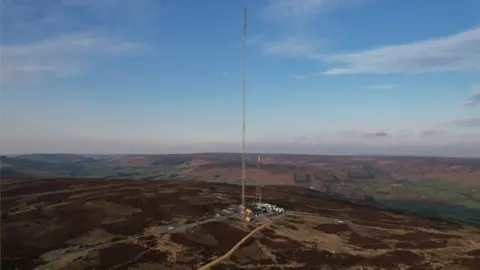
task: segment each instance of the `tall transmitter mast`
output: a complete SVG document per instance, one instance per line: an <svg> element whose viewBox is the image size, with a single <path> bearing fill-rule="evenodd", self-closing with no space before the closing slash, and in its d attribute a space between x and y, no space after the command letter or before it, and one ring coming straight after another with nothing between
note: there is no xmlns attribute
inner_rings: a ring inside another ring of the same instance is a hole
<svg viewBox="0 0 480 270"><path fill-rule="evenodd" d="M245 209L245 182L246 178L245 167L245 140L246 118L246 63L246 56L247 34L247 12L245 7L244 14L244 33L243 56L243 77L242 88L243 106L242 111L243 115L242 128L242 206L241 204L242 209Z"/></svg>

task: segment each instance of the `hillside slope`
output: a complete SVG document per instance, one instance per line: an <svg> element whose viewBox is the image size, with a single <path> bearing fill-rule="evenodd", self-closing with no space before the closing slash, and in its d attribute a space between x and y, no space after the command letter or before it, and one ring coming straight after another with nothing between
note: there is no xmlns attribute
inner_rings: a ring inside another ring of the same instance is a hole
<svg viewBox="0 0 480 270"><path fill-rule="evenodd" d="M197 267L223 254L255 227L232 220L217 221L170 233L165 229L172 224L189 224L230 205L239 203L239 187L234 185L194 182L173 181L85 180L49 180L5 185L1 188L2 220L1 236L2 240L2 269L32 269L40 264L46 269L102 269L119 268L150 269L181 269ZM401 266L413 269L478 269L480 262L478 255L480 244L480 228L450 224L437 220L373 209L368 207L323 197L317 193L304 188L281 186L264 187L264 200L278 205L290 211L290 215L274 222L268 229L263 230L234 252L230 258L219 265L219 269L238 269L247 267L251 269L304 269L308 266L322 267L326 269L396 269ZM253 200L254 187L246 187L247 201ZM68 248L69 252L60 250Z"/></svg>

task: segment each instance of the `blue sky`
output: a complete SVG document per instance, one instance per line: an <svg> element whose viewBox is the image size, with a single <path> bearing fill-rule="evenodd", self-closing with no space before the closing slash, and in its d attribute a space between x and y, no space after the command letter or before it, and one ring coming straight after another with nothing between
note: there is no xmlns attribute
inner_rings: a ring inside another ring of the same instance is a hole
<svg viewBox="0 0 480 270"><path fill-rule="evenodd" d="M61 1L3 0L1 10L1 65L1 153L53 152L94 153L153 153L215 151L239 151L241 146L241 62L244 6L248 11L247 87L247 142L249 151L355 154L396 154L480 156L480 1L419 0L414 2L399 0L247 0L240 1L148 0L65 0Z"/></svg>

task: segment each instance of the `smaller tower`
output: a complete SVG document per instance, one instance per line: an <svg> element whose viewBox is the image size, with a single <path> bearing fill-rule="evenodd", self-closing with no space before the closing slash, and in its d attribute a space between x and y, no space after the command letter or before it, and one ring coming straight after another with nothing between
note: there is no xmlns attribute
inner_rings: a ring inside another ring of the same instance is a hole
<svg viewBox="0 0 480 270"><path fill-rule="evenodd" d="M258 182L257 180L256 191L256 199L257 203L262 203L262 200L261 187Z"/></svg>
<svg viewBox="0 0 480 270"><path fill-rule="evenodd" d="M262 202L261 187L261 186L258 179L256 179L256 192L255 199L257 203L261 203ZM260 155L259 157L258 155L257 162L257 169L260 169L261 159Z"/></svg>

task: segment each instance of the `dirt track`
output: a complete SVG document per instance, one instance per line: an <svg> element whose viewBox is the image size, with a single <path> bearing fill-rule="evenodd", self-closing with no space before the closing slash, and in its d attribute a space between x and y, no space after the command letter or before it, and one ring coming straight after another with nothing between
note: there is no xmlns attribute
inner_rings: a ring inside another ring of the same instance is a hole
<svg viewBox="0 0 480 270"><path fill-rule="evenodd" d="M252 229L238 222L228 221L203 224L187 231L170 234L156 235L152 233L156 227L172 222L187 222L197 220L205 214L239 201L239 186L232 185L192 182L150 181L60 180L51 180L38 182L1 184L2 244L2 269L32 269L43 262L39 260L40 256L48 251L75 246L93 246L104 243L100 248L65 256L62 260L50 263L51 269L97 269L120 268L147 269L156 268L177 269L190 269L192 264L199 266L225 253ZM456 265L462 269L478 269L480 262L477 254L480 249L480 229L442 223L438 221L374 210L346 203L329 201L307 190L293 187L265 187L263 199L296 212L294 216L279 221L255 235L227 259L213 269L233 269L243 266L252 269L277 269L280 265L292 269L300 269L316 265L325 267L349 269L361 266L384 269L391 269L399 265L411 266L415 269L431 269L435 266L445 269ZM254 195L254 187L247 187L247 194ZM123 238L125 242L110 244ZM146 234L138 238L127 237Z"/></svg>
<svg viewBox="0 0 480 270"><path fill-rule="evenodd" d="M244 243L257 232L261 230L270 225L270 222L260 226L253 230L249 233L232 247L229 251L220 257L199 268L198 270L206 270L211 268L229 257L234 252Z"/></svg>

